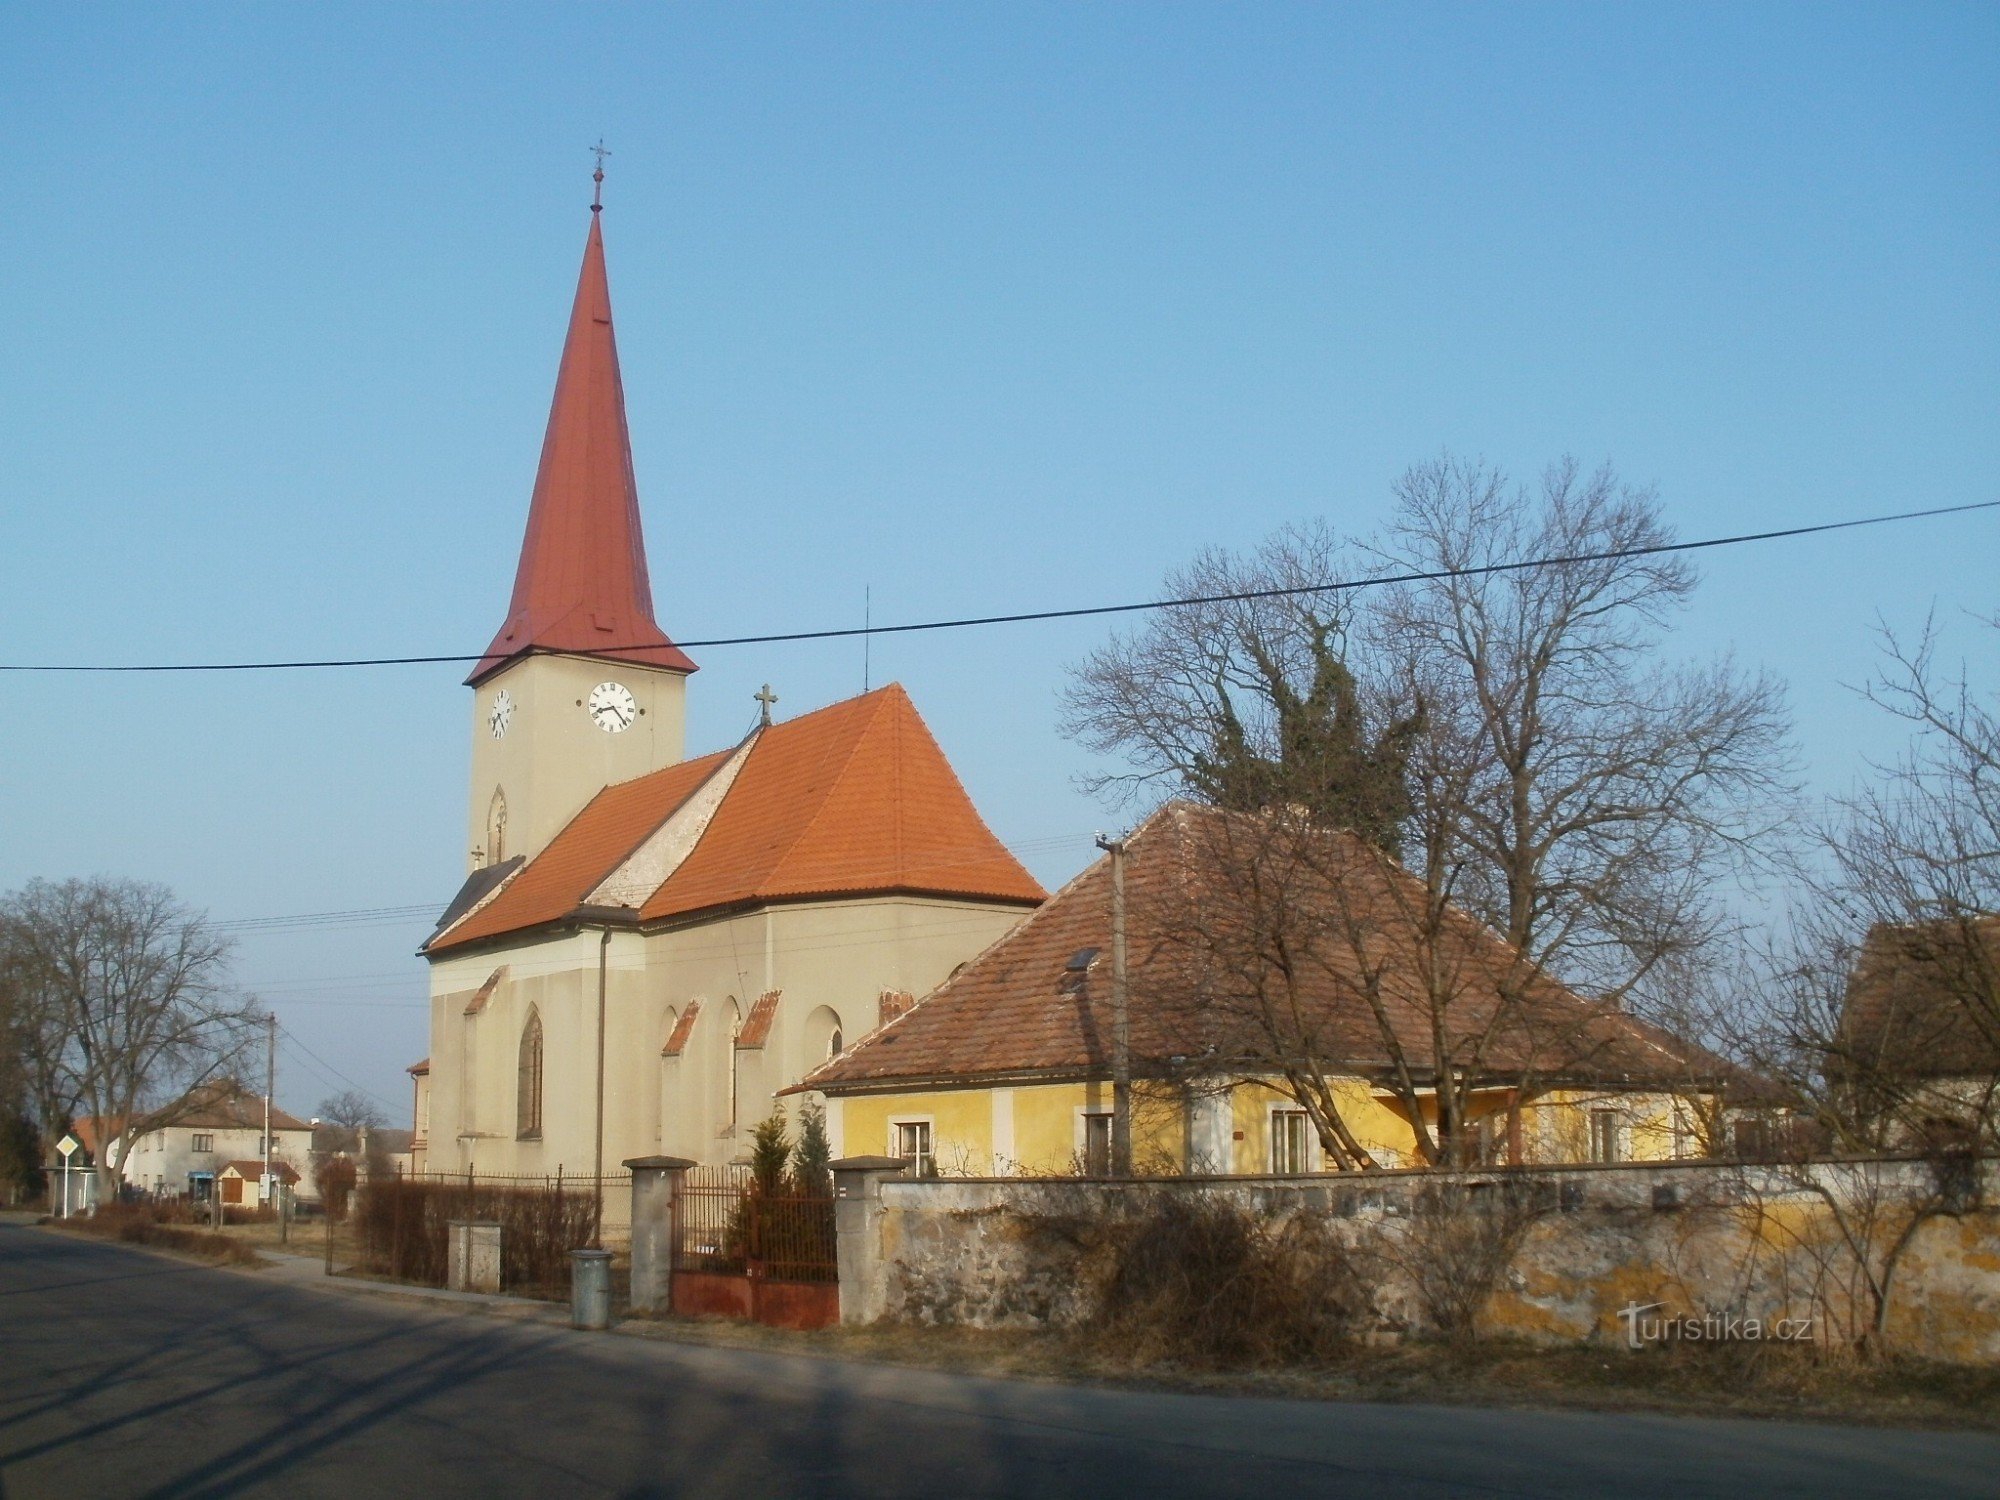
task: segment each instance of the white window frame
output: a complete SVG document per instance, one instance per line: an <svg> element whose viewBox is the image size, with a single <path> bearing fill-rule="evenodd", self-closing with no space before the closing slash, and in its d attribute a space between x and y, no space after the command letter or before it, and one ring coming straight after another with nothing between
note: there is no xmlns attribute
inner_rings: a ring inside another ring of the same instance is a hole
<svg viewBox="0 0 2000 1500"><path fill-rule="evenodd" d="M1077 1161L1086 1176L1110 1177L1112 1173L1112 1136L1116 1126L1111 1124L1115 1113L1110 1107L1083 1105L1075 1108L1073 1118L1073 1142ZM1105 1135L1104 1153L1105 1169L1101 1175L1089 1172L1090 1154L1090 1124L1093 1119L1103 1119L1106 1123L1103 1127Z"/></svg>
<svg viewBox="0 0 2000 1500"><path fill-rule="evenodd" d="M1610 1164L1628 1160L1625 1122L1621 1111L1614 1108L1595 1107L1590 1110L1590 1161L1599 1164ZM1608 1141L1608 1153L1604 1148Z"/></svg>
<svg viewBox="0 0 2000 1500"><path fill-rule="evenodd" d="M1316 1133L1312 1128L1310 1114L1295 1103L1287 1101L1267 1105L1265 1139L1266 1168L1269 1175L1278 1176L1310 1175L1319 1169ZM1301 1166L1295 1171L1280 1168L1278 1161L1278 1142L1276 1122L1280 1116L1293 1117L1302 1121L1303 1152Z"/></svg>
<svg viewBox="0 0 2000 1500"><path fill-rule="evenodd" d="M928 1154L920 1150L915 1157L915 1176L920 1177L936 1177L938 1141L934 1115L897 1115L888 1120L888 1155L903 1159L909 1159L902 1149L901 1132L904 1128L921 1128L925 1131L929 1144Z"/></svg>

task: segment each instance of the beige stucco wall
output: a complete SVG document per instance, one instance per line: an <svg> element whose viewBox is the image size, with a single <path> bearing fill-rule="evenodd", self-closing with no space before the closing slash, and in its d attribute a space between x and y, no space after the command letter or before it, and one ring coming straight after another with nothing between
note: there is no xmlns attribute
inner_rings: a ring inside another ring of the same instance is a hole
<svg viewBox="0 0 2000 1500"><path fill-rule="evenodd" d="M1020 920L1022 909L915 897L787 904L653 934L614 931L606 953L605 1170L632 1156L665 1153L717 1164L747 1155L750 1127L770 1112L776 1094L822 1060L835 1022L849 1043L874 1027L882 990L925 993ZM595 1129L598 932L589 931L434 961L431 972L431 1064L426 1165L430 1170L535 1175L587 1173L592 1165ZM520 1041L532 1006L540 1015L544 1036L543 1135L539 1141L517 1139L517 1075ZM769 1037L762 1048L733 1048L730 1021L769 989L782 995ZM675 1018L697 1000L701 1009L682 1056L661 1055ZM503 965L508 971L477 1016L463 1014L472 995ZM733 1057L738 1099L732 1121L728 1088Z"/></svg>
<svg viewBox="0 0 2000 1500"><path fill-rule="evenodd" d="M506 839L500 857L537 854L600 789L681 761L685 734L685 676L662 670L577 657L537 655L520 660L483 682L473 695L471 726L472 759L466 847L469 867L498 862L489 846L488 815L496 788L504 792L507 810ZM619 682L631 691L641 711L633 726L614 734L598 728L581 705L597 684ZM513 714L505 737L494 739L487 720L496 697L504 688L514 701Z"/></svg>

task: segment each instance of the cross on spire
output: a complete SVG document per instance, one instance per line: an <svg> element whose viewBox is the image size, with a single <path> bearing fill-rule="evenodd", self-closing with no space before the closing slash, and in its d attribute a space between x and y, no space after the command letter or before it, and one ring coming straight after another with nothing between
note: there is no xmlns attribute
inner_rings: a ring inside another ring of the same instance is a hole
<svg viewBox="0 0 2000 1500"><path fill-rule="evenodd" d="M772 724L772 708L778 700L778 696L772 690L770 684L766 683L753 697L760 705L760 725L766 728Z"/></svg>
<svg viewBox="0 0 2000 1500"><path fill-rule="evenodd" d="M612 153L604 146L602 136L599 141L591 150L596 158L596 167L593 174L594 191L592 209L593 213L601 212L601 190L604 179L603 162Z"/></svg>

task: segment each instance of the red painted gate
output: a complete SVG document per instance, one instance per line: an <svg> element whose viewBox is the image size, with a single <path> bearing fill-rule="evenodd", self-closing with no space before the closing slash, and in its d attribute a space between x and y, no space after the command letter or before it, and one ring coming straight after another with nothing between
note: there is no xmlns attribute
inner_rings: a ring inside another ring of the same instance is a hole
<svg viewBox="0 0 2000 1500"><path fill-rule="evenodd" d="M789 1182L776 1193L761 1190L747 1168L697 1168L688 1173L675 1207L672 1311L689 1316L722 1316L793 1329L814 1329L838 1323L839 1309L833 1199L829 1195L801 1193Z"/></svg>

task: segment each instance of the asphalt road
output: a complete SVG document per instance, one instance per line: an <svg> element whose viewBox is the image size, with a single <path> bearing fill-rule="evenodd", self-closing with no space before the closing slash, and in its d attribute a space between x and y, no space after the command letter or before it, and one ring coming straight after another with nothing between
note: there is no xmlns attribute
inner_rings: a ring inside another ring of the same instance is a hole
<svg viewBox="0 0 2000 1500"><path fill-rule="evenodd" d="M0 1221L0 1500L142 1496L598 1496L1193 1496L1643 1496L1990 1497L2000 1493L2000 1438L1785 1424L1194 1397L1021 1383L572 1332L192 1267L123 1248Z"/></svg>

